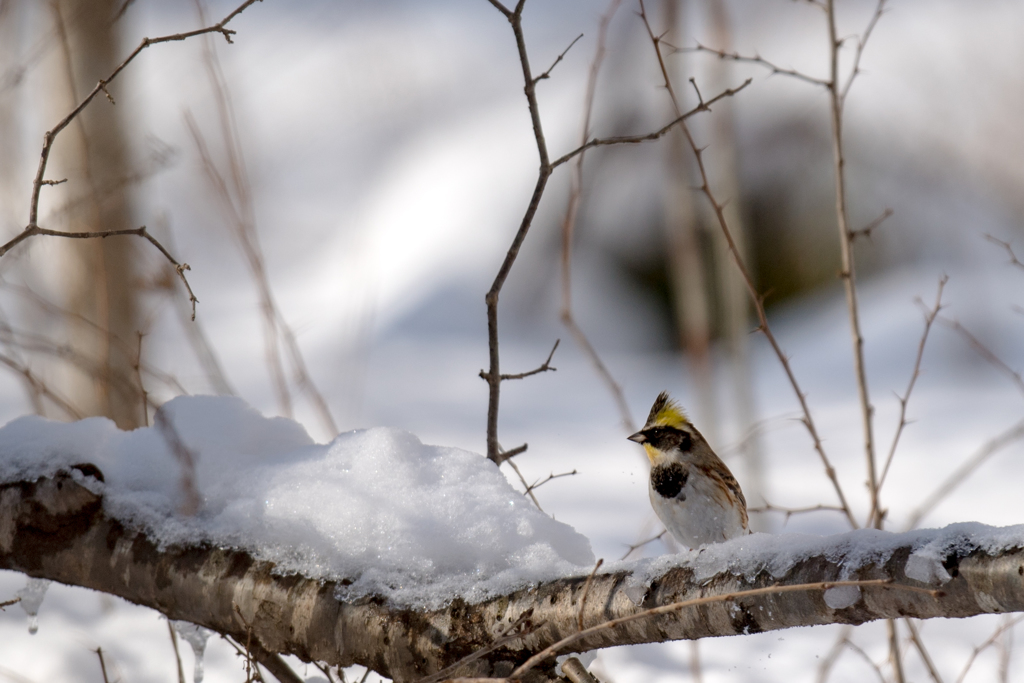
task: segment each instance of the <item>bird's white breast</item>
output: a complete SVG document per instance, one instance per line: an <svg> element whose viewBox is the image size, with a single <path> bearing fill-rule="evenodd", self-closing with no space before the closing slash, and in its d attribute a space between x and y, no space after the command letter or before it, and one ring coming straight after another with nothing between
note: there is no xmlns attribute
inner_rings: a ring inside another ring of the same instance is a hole
<svg viewBox="0 0 1024 683"><path fill-rule="evenodd" d="M720 497L713 496L713 482L707 478L690 475L677 498L668 499L662 496L649 483L649 496L655 512L675 539L693 550L703 544L720 542L748 533L743 526L739 508L722 506Z"/></svg>

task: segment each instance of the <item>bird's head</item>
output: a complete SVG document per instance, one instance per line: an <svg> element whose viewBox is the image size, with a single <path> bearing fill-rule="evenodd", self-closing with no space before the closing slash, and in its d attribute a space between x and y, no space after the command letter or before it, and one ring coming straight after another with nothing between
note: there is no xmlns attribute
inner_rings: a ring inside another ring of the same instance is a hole
<svg viewBox="0 0 1024 683"><path fill-rule="evenodd" d="M692 428L688 418L680 407L666 392L661 392L655 401L645 425L640 431L627 438L632 441L643 445L652 464L656 464L667 457L678 456L691 450L694 438Z"/></svg>

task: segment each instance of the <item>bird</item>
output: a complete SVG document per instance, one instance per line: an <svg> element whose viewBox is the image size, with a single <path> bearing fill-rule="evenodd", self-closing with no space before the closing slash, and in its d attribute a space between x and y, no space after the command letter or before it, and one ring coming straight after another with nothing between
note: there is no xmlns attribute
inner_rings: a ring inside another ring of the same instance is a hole
<svg viewBox="0 0 1024 683"><path fill-rule="evenodd" d="M627 439L643 445L652 467L649 482L649 496L654 511L674 538L680 543L692 549L708 544L726 541L749 533L746 502L739 484L726 465L714 452L705 439L689 420L681 408L666 392L661 392L654 402L645 426Z"/></svg>

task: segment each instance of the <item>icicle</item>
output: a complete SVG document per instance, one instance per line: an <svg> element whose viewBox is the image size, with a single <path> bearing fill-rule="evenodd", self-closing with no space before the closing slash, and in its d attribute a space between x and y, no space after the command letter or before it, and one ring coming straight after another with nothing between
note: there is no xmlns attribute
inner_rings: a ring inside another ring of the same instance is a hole
<svg viewBox="0 0 1024 683"><path fill-rule="evenodd" d="M46 579L28 578L26 586L14 595L20 599L19 603L29 617L28 632L33 635L38 632L38 613L46 593L51 581Z"/></svg>
<svg viewBox="0 0 1024 683"><path fill-rule="evenodd" d="M204 675L204 654L207 641L213 632L201 626L185 621L173 621L169 621L179 637L189 643L194 653L194 672L193 677L194 683L202 683Z"/></svg>

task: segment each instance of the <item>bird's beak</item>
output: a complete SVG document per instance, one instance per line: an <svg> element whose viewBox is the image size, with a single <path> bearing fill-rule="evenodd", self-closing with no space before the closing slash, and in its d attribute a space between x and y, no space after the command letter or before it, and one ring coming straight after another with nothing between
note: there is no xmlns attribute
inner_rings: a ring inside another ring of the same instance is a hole
<svg viewBox="0 0 1024 683"><path fill-rule="evenodd" d="M644 444L647 440L647 436L642 432L638 432L628 436L628 440L635 442L639 444Z"/></svg>

